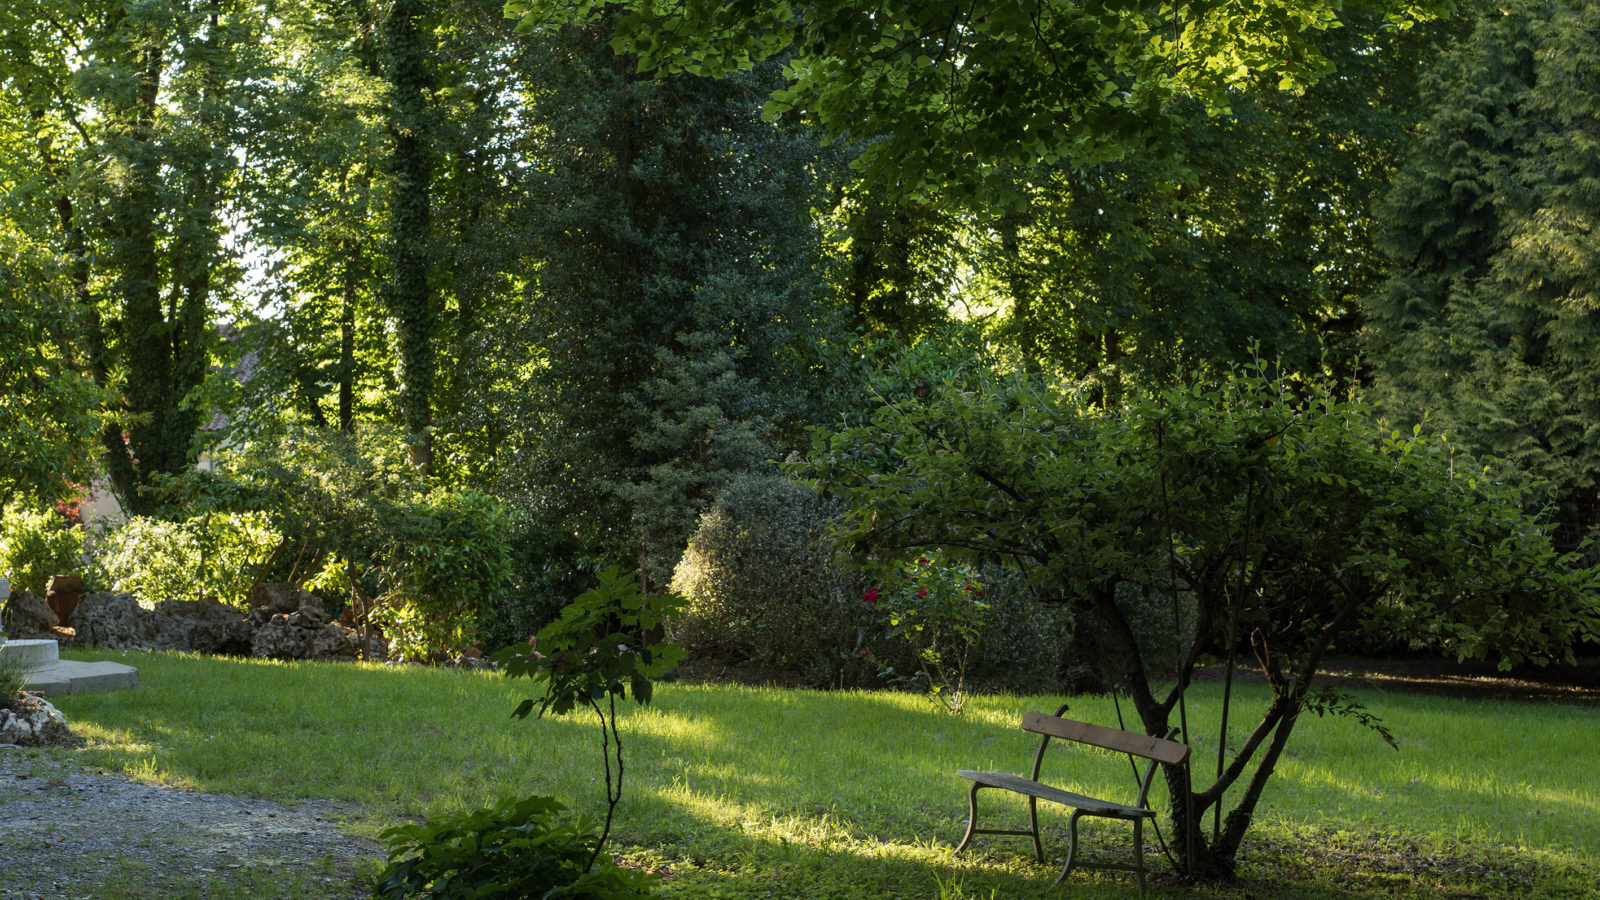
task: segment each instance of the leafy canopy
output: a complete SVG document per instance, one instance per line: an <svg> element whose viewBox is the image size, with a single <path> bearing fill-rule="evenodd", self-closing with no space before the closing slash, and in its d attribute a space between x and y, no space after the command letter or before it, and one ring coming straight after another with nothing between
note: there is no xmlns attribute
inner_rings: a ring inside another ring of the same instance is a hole
<svg viewBox="0 0 1600 900"><path fill-rule="evenodd" d="M615 49L637 55L641 71L722 75L771 58L786 60L786 85L774 92L766 107L768 116L792 115L816 122L830 139L865 143L859 163L876 181L914 192L936 187L955 196L1001 185L1009 165L1078 164L1118 157L1160 129L1166 102L1176 97L1199 97L1214 109L1225 108L1229 91L1273 75L1282 89L1299 90L1327 72L1326 61L1307 35L1336 25L1337 0L1150 3L1124 0L1090 4L1056 0L840 0L828 4L798 5L773 0L691 1L669 4L633 0L508 0L504 9L526 31L616 16ZM1373 5L1399 23L1451 9L1450 0L1376 0Z"/></svg>

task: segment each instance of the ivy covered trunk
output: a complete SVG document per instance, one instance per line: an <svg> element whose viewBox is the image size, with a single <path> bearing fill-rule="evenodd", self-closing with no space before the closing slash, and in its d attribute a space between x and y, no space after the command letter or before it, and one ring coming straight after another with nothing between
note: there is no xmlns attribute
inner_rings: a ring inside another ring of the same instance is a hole
<svg viewBox="0 0 1600 900"><path fill-rule="evenodd" d="M388 305L396 327L399 387L397 405L400 418L407 431L412 463L426 474L433 466L432 397L437 367L433 344L435 317L430 287L431 191L433 172L432 150L429 143L429 105L427 93L432 87L423 17L428 5L422 0L396 0L389 19L390 126L393 134L391 221L392 279L388 287Z"/></svg>

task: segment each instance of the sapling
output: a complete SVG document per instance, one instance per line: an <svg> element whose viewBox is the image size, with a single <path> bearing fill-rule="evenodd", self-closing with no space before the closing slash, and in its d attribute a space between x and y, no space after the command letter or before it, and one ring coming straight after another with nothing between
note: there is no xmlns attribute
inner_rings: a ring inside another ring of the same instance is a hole
<svg viewBox="0 0 1600 900"><path fill-rule="evenodd" d="M644 596L635 577L614 566L600 573L600 585L580 595L532 640L529 653L514 647L495 655L509 677L528 676L544 682L543 696L523 699L512 715L523 719L537 708L538 715L565 715L581 705L594 713L600 724L607 809L604 824L584 870L592 868L608 838L623 789L624 757L617 715L617 699L626 699L630 689L636 703L647 706L653 695L653 682L680 661L684 652L677 644L657 641L667 617L685 605L683 597L672 593Z"/></svg>

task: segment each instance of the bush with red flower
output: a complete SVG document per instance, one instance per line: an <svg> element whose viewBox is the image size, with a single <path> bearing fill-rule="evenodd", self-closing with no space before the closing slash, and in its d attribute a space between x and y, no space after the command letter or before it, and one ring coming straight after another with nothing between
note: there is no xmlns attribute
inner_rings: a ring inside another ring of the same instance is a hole
<svg viewBox="0 0 1600 900"><path fill-rule="evenodd" d="M867 590L862 601L880 605L887 617L890 638L906 641L915 653L918 671L902 674L887 666L881 674L885 677L924 683L931 698L952 714L961 714L968 693L967 672L974 650L991 617L991 606L983 598L984 587L973 566L941 562L936 556L918 556L914 562L893 574L894 590L880 594L878 587Z"/></svg>

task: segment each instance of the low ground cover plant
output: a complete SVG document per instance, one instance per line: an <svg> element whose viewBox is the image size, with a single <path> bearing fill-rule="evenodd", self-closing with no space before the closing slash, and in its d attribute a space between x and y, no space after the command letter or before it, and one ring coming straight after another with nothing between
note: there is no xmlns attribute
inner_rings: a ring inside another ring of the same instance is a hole
<svg viewBox="0 0 1600 900"><path fill-rule="evenodd" d="M593 851L600 841L600 825L591 819L571 817L564 805L550 797L535 796L520 799L510 798L483 809L451 815L419 824L406 824L384 831L383 836L390 846L390 863L378 877L373 896L386 900L425 898L432 900L486 900L490 898L540 898L550 896L620 900L649 896L653 879L605 860L595 867Z"/></svg>
<svg viewBox="0 0 1600 900"><path fill-rule="evenodd" d="M28 682L28 674L19 662L9 657L0 657L0 710L19 710L24 695L22 693ZM6 642L6 634L0 630L0 646Z"/></svg>

